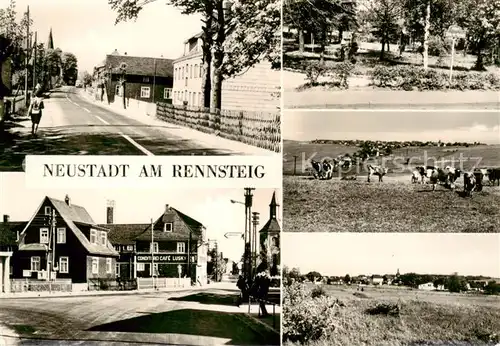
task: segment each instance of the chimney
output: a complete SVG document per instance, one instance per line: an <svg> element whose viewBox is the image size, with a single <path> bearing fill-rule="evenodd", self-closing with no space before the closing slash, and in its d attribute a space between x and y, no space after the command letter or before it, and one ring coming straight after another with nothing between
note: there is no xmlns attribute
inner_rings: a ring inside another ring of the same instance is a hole
<svg viewBox="0 0 500 346"><path fill-rule="evenodd" d="M69 206L71 206L71 202L69 197L67 194L65 197L65 203Z"/></svg>
<svg viewBox="0 0 500 346"><path fill-rule="evenodd" d="M167 213L170 209L169 204L165 204L165 213Z"/></svg>
<svg viewBox="0 0 500 346"><path fill-rule="evenodd" d="M107 203L106 216L107 224L113 224L114 210L115 205L115 201L111 200L108 200Z"/></svg>
<svg viewBox="0 0 500 346"><path fill-rule="evenodd" d="M10 216L8 215L3 215L3 223L8 223L10 218Z"/></svg>

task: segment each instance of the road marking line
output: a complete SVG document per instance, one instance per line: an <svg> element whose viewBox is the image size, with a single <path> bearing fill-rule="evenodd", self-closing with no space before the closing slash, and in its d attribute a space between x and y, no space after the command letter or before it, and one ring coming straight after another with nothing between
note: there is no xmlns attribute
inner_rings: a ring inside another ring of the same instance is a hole
<svg viewBox="0 0 500 346"><path fill-rule="evenodd" d="M132 144L146 155L149 156L154 156L154 154L149 151L145 148L136 142L131 138L129 136L124 134L120 132L119 134L127 140Z"/></svg>
<svg viewBox="0 0 500 346"><path fill-rule="evenodd" d="M91 111L88 109L84 107L82 107L86 112L90 113Z"/></svg>
<svg viewBox="0 0 500 346"><path fill-rule="evenodd" d="M117 133L128 141L147 156L155 156L153 153L149 151L145 148L139 144L130 137L129 136L124 134L121 132ZM111 125L111 124L100 117L98 115L94 115L97 119L104 123L104 124Z"/></svg>
<svg viewBox="0 0 500 346"><path fill-rule="evenodd" d="M110 125L110 123L106 121L97 115L95 115L96 118L105 124Z"/></svg>

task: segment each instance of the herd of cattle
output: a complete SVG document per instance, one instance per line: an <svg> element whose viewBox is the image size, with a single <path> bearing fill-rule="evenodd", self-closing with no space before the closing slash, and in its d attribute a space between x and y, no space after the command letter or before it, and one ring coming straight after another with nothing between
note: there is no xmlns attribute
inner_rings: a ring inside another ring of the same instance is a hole
<svg viewBox="0 0 500 346"><path fill-rule="evenodd" d="M443 184L446 188L455 189L455 183L463 174L464 184L463 183L465 196L472 196L473 191L482 192L483 184L488 178L490 185L495 185L496 181L500 187L500 168L476 168L470 171L463 172L459 169L449 166L443 168L431 166L416 166L412 172L411 183L431 184L433 192L438 184ZM326 160L322 162L311 160L311 165L313 169L313 174L316 179L328 180L333 178L335 166ZM377 176L380 183L383 181L383 177L388 173L388 169L382 166L367 164L368 176L368 182L371 182L371 176ZM342 178L345 180L356 180L356 175Z"/></svg>

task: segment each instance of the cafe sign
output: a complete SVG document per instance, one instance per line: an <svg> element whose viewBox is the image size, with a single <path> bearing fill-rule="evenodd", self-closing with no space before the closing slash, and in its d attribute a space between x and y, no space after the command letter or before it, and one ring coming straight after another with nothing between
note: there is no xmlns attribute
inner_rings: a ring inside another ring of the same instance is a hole
<svg viewBox="0 0 500 346"><path fill-rule="evenodd" d="M176 254L172 255L155 255L154 258L154 262L163 263L187 263L187 255L179 255ZM152 256L150 255L141 255L137 256L137 261L140 262L151 262L152 260ZM197 256L195 255L191 255L190 263L195 263L197 260Z"/></svg>

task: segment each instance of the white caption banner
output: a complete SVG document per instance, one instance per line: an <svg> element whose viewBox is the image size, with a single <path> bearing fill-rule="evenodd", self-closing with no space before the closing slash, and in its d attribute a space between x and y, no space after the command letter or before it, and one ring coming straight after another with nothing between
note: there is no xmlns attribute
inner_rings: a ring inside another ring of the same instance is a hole
<svg viewBox="0 0 500 346"><path fill-rule="evenodd" d="M26 156L26 184L28 188L121 188L125 187L130 188L241 188L250 186L257 188L272 188L281 187L282 174L280 157L276 155L268 156L160 156L153 157L141 156L35 156Z"/></svg>

